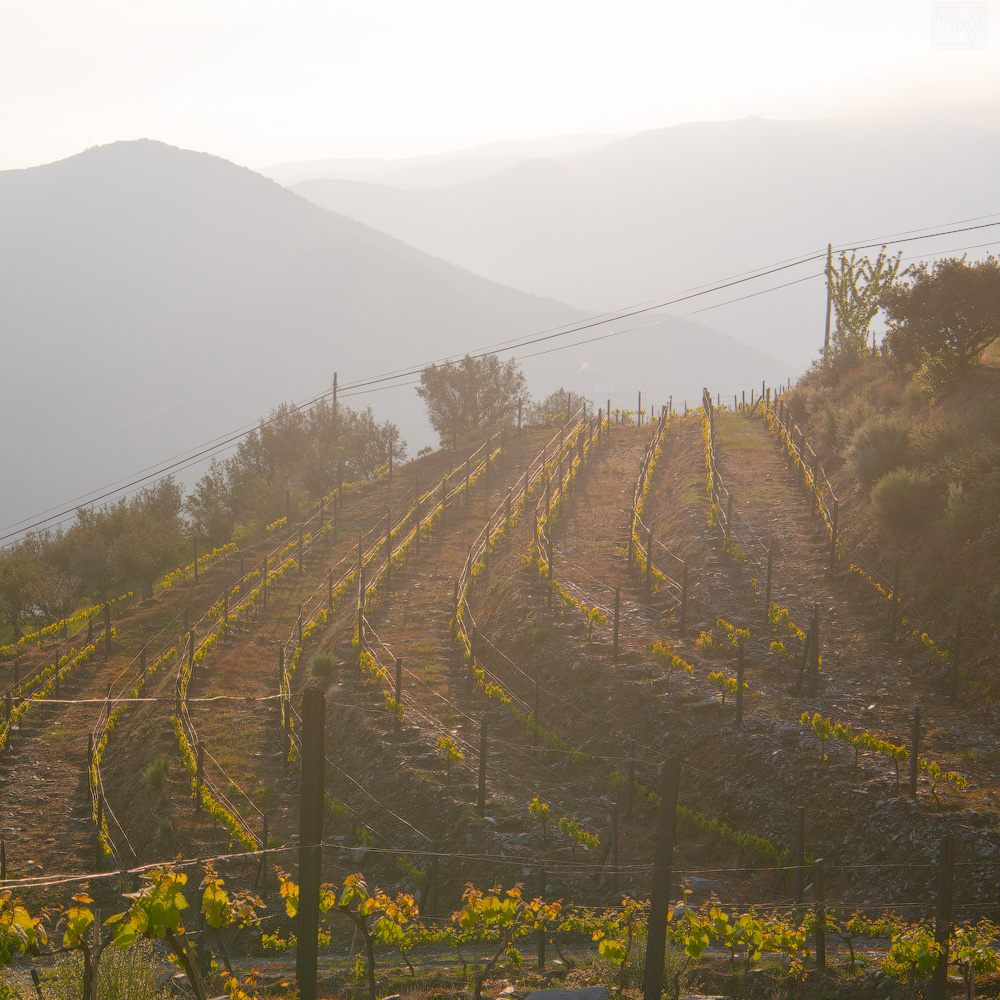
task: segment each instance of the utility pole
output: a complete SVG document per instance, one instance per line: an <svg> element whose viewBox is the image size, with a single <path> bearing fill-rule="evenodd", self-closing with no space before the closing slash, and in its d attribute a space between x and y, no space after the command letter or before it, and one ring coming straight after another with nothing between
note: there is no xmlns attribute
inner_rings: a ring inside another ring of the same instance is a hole
<svg viewBox="0 0 1000 1000"><path fill-rule="evenodd" d="M825 336L823 354L824 366L828 362L831 322L831 310L832 306L831 291L832 257L832 244L828 244L828 250L826 270L827 286L826 312L825 327Z"/></svg>

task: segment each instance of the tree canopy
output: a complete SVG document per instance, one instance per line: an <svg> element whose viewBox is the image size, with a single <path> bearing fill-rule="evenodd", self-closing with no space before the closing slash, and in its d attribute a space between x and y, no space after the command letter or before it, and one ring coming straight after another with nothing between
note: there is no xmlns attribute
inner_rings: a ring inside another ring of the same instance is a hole
<svg viewBox="0 0 1000 1000"><path fill-rule="evenodd" d="M856 251L850 255L841 253L838 267L828 262L826 270L828 286L836 322L826 363L833 365L852 364L863 358L871 324L880 309L882 294L893 285L900 266L901 254L889 257L884 246L874 261L865 256L859 259Z"/></svg>
<svg viewBox="0 0 1000 1000"><path fill-rule="evenodd" d="M417 393L425 401L430 421L443 442L446 437L460 438L466 435L512 423L516 418L519 402L527 398L526 381L516 361L501 362L496 354L479 357L465 356L461 361L441 366L432 365L422 371Z"/></svg>
<svg viewBox="0 0 1000 1000"><path fill-rule="evenodd" d="M885 289L881 297L888 324L887 341L894 357L900 362L920 369L924 377L937 383L938 388L964 376L976 365L983 350L1000 335L1000 262L990 254L984 261L966 263L965 257L944 259L912 266L905 272L904 281Z"/></svg>

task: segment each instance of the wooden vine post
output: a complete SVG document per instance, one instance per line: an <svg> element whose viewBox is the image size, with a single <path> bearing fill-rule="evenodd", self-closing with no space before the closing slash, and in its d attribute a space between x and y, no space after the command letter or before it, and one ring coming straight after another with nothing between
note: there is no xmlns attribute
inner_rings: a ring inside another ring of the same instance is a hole
<svg viewBox="0 0 1000 1000"><path fill-rule="evenodd" d="M634 737L629 740L628 754L627 777L625 812L625 821L631 820L633 808L633 792L635 780L635 742Z"/></svg>
<svg viewBox="0 0 1000 1000"><path fill-rule="evenodd" d="M394 730L397 737L400 735L401 727L402 705L402 659L398 657L395 660L395 713Z"/></svg>
<svg viewBox="0 0 1000 1000"><path fill-rule="evenodd" d="M768 552L766 586L764 607L765 613L765 620L769 620L771 604L772 580L774 545L773 540L769 545Z"/></svg>
<svg viewBox="0 0 1000 1000"><path fill-rule="evenodd" d="M681 601L680 634L682 638L686 635L686 627L688 596L688 565L687 560L684 560L682 566L682 588Z"/></svg>
<svg viewBox="0 0 1000 1000"><path fill-rule="evenodd" d="M613 627L613 663L617 663L619 652L619 637L620 615L620 587L616 586L615 591L614 626Z"/></svg>
<svg viewBox="0 0 1000 1000"><path fill-rule="evenodd" d="M385 581L386 590L388 590L391 584L391 571L392 545L391 524L388 514L386 518L385 538L386 558Z"/></svg>
<svg viewBox="0 0 1000 1000"><path fill-rule="evenodd" d="M800 905L804 902L805 862L805 810L801 805L795 808L795 826L793 851L794 877L794 898L796 903Z"/></svg>
<svg viewBox="0 0 1000 1000"><path fill-rule="evenodd" d="M310 687L303 694L303 720L299 865L299 922L297 930L298 945L296 949L296 978L300 1000L317 1000L317 978L319 913L324 806L325 768L325 695L321 689Z"/></svg>
<svg viewBox="0 0 1000 1000"><path fill-rule="evenodd" d="M911 741L909 759L910 766L909 771L909 783L908 788L910 799L917 800L917 780L919 767L920 724L921 720L919 707L915 707L911 724Z"/></svg>
<svg viewBox="0 0 1000 1000"><path fill-rule="evenodd" d="M736 724L737 728L742 727L743 717L743 703L744 673L745 662L744 659L744 646L742 636L738 645L737 675L736 698Z"/></svg>
<svg viewBox="0 0 1000 1000"><path fill-rule="evenodd" d="M950 680L950 691L949 700L951 705L955 705L957 700L958 688L960 673L959 662L961 638L961 624L959 623L954 634Z"/></svg>
<svg viewBox="0 0 1000 1000"><path fill-rule="evenodd" d="M196 768L195 806L196 812L201 812L203 805L204 762L204 746L202 740L197 743Z"/></svg>
<svg viewBox="0 0 1000 1000"><path fill-rule="evenodd" d="M948 993L947 982L948 960L948 942L950 937L953 905L953 885L956 848L955 836L949 833L942 840L940 849L937 893L938 897L935 919L935 939L940 949L931 984L931 997L935 1000L946 1000Z"/></svg>
<svg viewBox="0 0 1000 1000"><path fill-rule="evenodd" d="M477 810L480 815L485 815L486 793L486 775L488 728L488 713L484 712L481 718L478 771L477 800Z"/></svg>
<svg viewBox="0 0 1000 1000"><path fill-rule="evenodd" d="M665 761L661 775L661 803L654 866L649 917L643 988L643 1000L660 1000L666 950L666 938L669 913L672 864L676 835L676 816L680 769L679 761Z"/></svg>
<svg viewBox="0 0 1000 1000"><path fill-rule="evenodd" d="M652 524L647 531L647 551L645 581L645 589L647 602L652 598L653 552L654 534Z"/></svg>
<svg viewBox="0 0 1000 1000"><path fill-rule="evenodd" d="M467 677L467 696L471 698L473 693L475 677L477 649L478 643L478 630L473 627L470 637L469 663Z"/></svg>
<svg viewBox="0 0 1000 1000"><path fill-rule="evenodd" d="M815 926L816 964L821 973L826 969L826 922L825 897L824 862L818 858L813 864L813 891L815 902Z"/></svg>

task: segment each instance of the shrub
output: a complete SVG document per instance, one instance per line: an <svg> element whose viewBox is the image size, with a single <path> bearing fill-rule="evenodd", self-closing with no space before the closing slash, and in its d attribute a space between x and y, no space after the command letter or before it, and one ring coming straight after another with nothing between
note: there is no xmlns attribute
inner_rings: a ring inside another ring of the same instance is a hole
<svg viewBox="0 0 1000 1000"><path fill-rule="evenodd" d="M874 516L883 529L892 534L905 535L926 525L940 514L943 508L942 498L938 487L924 473L898 468L888 472L879 479L872 491L872 504Z"/></svg>
<svg viewBox="0 0 1000 1000"><path fill-rule="evenodd" d="M837 447L843 450L848 447L854 435L859 428L874 417L876 412L873 406L867 401L861 398L857 398L844 410L839 422L837 430Z"/></svg>
<svg viewBox="0 0 1000 1000"><path fill-rule="evenodd" d="M274 787L269 785L261 785L254 789L252 796L254 803L261 812L266 813L272 812L278 801L279 797L278 793Z"/></svg>
<svg viewBox="0 0 1000 1000"><path fill-rule="evenodd" d="M149 764L144 770L142 776L143 781L149 788L158 789L162 788L170 763L169 758L161 754Z"/></svg>
<svg viewBox="0 0 1000 1000"><path fill-rule="evenodd" d="M846 457L849 470L858 483L869 486L888 472L905 464L910 449L910 436L908 428L899 420L879 415L862 424L854 434Z"/></svg>
<svg viewBox="0 0 1000 1000"><path fill-rule="evenodd" d="M335 662L332 654L326 653L319 653L313 656L310 665L310 671L313 676L320 679L325 679L329 678L333 671L335 666Z"/></svg>

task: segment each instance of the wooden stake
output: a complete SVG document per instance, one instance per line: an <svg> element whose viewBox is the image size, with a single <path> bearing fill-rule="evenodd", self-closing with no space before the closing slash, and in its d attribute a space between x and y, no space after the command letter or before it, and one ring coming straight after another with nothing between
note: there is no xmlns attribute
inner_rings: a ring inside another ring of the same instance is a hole
<svg viewBox="0 0 1000 1000"><path fill-rule="evenodd" d="M310 687L303 694L302 772L300 816L298 945L296 951L296 977L300 1000L317 1000L317 941L322 860L321 847L323 829L325 772L325 697L322 690Z"/></svg>
<svg viewBox="0 0 1000 1000"><path fill-rule="evenodd" d="M948 946L951 929L953 898L953 882L956 848L955 838L953 834L947 834L942 840L940 849L937 893L938 897L935 919L935 939L941 949L931 982L931 1000L946 1000L947 995Z"/></svg>
<svg viewBox="0 0 1000 1000"><path fill-rule="evenodd" d="M951 705L955 705L957 700L959 676L959 665L961 634L961 623L959 623L954 634L951 669L950 686L950 695L949 700Z"/></svg>
<svg viewBox="0 0 1000 1000"><path fill-rule="evenodd" d="M480 815L484 815L486 799L486 774L488 727L488 714L484 712L481 718L479 755L477 801L477 809Z"/></svg>
<svg viewBox="0 0 1000 1000"><path fill-rule="evenodd" d="M794 881L794 898L796 903L802 905L804 898L805 850L804 846L805 830L805 809L801 806L797 806L795 812L794 861L795 866Z"/></svg>
<svg viewBox="0 0 1000 1000"><path fill-rule="evenodd" d="M829 564L830 572L835 572L837 560L837 545L838 529L839 501L834 499L831 515L832 519Z"/></svg>
<svg viewBox="0 0 1000 1000"><path fill-rule="evenodd" d="M615 586L615 603L613 633L613 663L617 663L619 652L619 636L620 614L620 588Z"/></svg>
<svg viewBox="0 0 1000 1000"><path fill-rule="evenodd" d="M909 794L911 799L917 800L917 779L919 771L920 715L919 707L915 707L911 724L911 742L909 759L910 763L909 784Z"/></svg>
<svg viewBox="0 0 1000 1000"><path fill-rule="evenodd" d="M743 697L744 675L744 646L742 637L741 636L738 646L737 677L736 700L736 724L737 728L742 727L743 717Z"/></svg>
<svg viewBox="0 0 1000 1000"><path fill-rule="evenodd" d="M824 863L822 859L817 859L813 864L813 891L815 902L815 923L816 963L819 970L825 973L826 965L826 955L825 926L826 915L825 908L825 894Z"/></svg>
<svg viewBox="0 0 1000 1000"><path fill-rule="evenodd" d="M680 762L668 761L663 764L661 776L661 802L651 895L651 905L649 917L643 993L644 1000L660 1000L666 949L666 938L669 912L672 865L676 833L676 813L680 771Z"/></svg>
<svg viewBox="0 0 1000 1000"><path fill-rule="evenodd" d="M769 545L768 551L767 572L765 599L764 607L765 609L765 620L769 620L771 604L772 580L774 545L773 540Z"/></svg>
<svg viewBox="0 0 1000 1000"><path fill-rule="evenodd" d="M395 715L394 730L397 737L400 735L401 727L402 693L402 659L397 657L395 661Z"/></svg>
<svg viewBox="0 0 1000 1000"><path fill-rule="evenodd" d="M653 543L654 537L652 525L649 527L647 537L647 552L645 582L646 598L647 602L651 600L652 592L653 552Z"/></svg>
<svg viewBox="0 0 1000 1000"><path fill-rule="evenodd" d="M200 740L197 745L196 774L196 783L195 806L196 812L201 812L203 806L202 793L204 778L204 748L203 744Z"/></svg>
<svg viewBox="0 0 1000 1000"><path fill-rule="evenodd" d="M626 793L625 816L626 821L630 820L632 816L633 806L633 792L635 780L635 742L634 738L630 738L628 750L627 784Z"/></svg>
<svg viewBox="0 0 1000 1000"><path fill-rule="evenodd" d="M682 586L681 603L680 636L683 638L686 634L686 626L688 595L688 564L686 559L682 565Z"/></svg>
<svg viewBox="0 0 1000 1000"><path fill-rule="evenodd" d="M894 562L894 568L892 594L890 605L889 626L890 633L894 633L896 629L898 617L899 593L900 563L898 559Z"/></svg>

